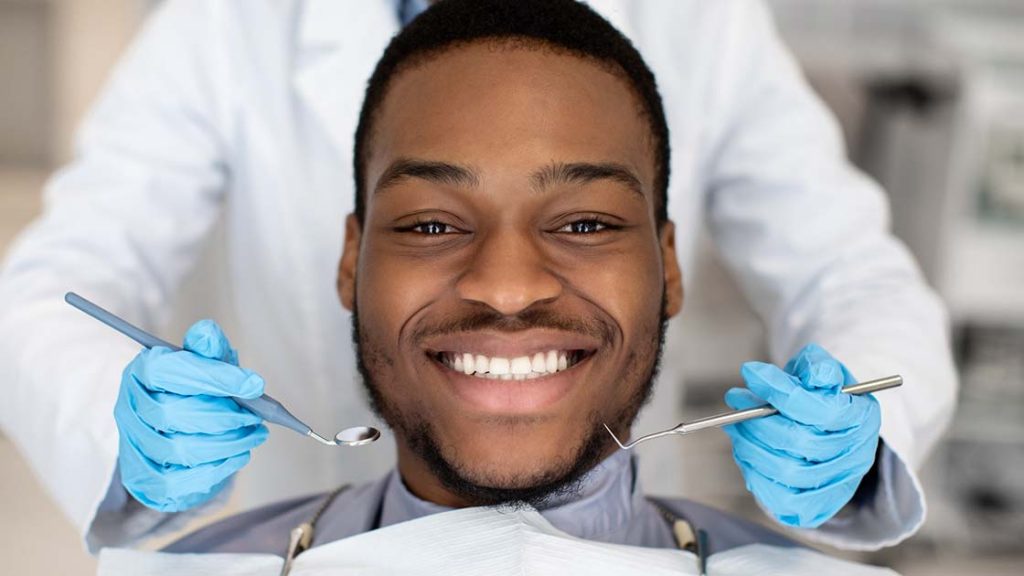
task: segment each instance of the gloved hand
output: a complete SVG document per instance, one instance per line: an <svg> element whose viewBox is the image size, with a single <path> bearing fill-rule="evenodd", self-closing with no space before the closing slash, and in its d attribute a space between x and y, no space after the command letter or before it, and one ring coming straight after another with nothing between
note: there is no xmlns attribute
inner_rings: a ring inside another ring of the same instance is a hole
<svg viewBox="0 0 1024 576"><path fill-rule="evenodd" d="M255 398L263 394L264 382L258 374L238 366L237 354L218 325L209 319L193 324L186 334L183 351L173 352L163 346L141 351L125 369L114 413L120 436L118 462L122 483L134 498L148 507L165 512L182 511L206 502L221 490L233 474L249 462L251 450L265 441L268 433L260 417L236 404L230 397Z"/></svg>
<svg viewBox="0 0 1024 576"><path fill-rule="evenodd" d="M845 367L820 346L812 344L805 347L781 369L771 364L750 361L742 366L741 373L748 387L729 389L724 400L732 409L744 409L770 403L780 414L727 426L725 430L732 440L734 457L743 474L747 488L770 514L782 524L808 528L817 527L835 515L852 497L875 460L881 420L880 406L873 396L842 394L840 388L857 382Z"/></svg>

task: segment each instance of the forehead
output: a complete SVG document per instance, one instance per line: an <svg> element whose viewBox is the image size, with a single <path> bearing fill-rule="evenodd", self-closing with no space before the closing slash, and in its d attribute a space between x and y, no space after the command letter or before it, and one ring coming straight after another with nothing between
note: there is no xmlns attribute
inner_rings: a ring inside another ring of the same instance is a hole
<svg viewBox="0 0 1024 576"><path fill-rule="evenodd" d="M654 156L649 127L641 111L641 103L623 74L584 57L540 47L481 42L449 49L396 74L378 112L370 146L367 170L370 186L382 167L397 157L411 156L440 160L451 160L483 168L528 169L555 161L612 161L631 166L640 176L646 190L651 193L654 174Z"/></svg>

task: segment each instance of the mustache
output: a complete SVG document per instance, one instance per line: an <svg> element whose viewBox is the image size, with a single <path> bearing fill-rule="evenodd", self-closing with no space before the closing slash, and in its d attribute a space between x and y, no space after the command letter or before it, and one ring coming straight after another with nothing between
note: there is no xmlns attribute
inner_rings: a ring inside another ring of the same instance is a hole
<svg viewBox="0 0 1024 576"><path fill-rule="evenodd" d="M488 330L507 333L522 332L530 329L543 328L586 335L599 340L606 344L613 343L616 331L613 325L600 319L592 319L566 315L547 308L528 308L514 315L506 315L487 307L482 307L467 312L463 315L435 323L430 323L419 326L412 333L412 339L416 342L428 337L475 331Z"/></svg>

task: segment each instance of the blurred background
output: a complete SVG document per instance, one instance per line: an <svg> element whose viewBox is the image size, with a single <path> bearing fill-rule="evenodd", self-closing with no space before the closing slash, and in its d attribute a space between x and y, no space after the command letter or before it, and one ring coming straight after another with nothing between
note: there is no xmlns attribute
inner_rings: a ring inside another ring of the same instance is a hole
<svg viewBox="0 0 1024 576"><path fill-rule="evenodd" d="M843 556L886 564L906 574L1019 574L1024 572L1024 366L1024 0L770 0L780 30L817 91L834 111L843 127L851 160L879 181L891 196L894 230L915 253L927 277L949 306L961 383L960 402L953 426L922 472L929 503L929 518L920 534L892 550ZM40 210L40 191L48 174L70 158L73 132L117 58L154 2L150 0L0 0L0 251ZM720 409L722 392L737 383L736 367L745 360L766 356L762 329L708 244L701 249L683 320L675 324L686 355L684 411L693 418ZM0 552L10 573L78 575L94 573L96 562L85 553L77 535L33 477L9 441L0 436ZM702 462L683 479L689 496L752 517L760 516L731 460L727 437L708 433L679 443L684 461Z"/></svg>

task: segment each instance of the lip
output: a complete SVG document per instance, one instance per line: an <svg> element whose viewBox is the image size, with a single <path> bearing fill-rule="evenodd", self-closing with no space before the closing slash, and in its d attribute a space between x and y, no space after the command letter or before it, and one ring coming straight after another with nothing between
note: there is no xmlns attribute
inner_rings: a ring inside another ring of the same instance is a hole
<svg viewBox="0 0 1024 576"><path fill-rule="evenodd" d="M444 352L452 352L480 354L490 357L499 357L512 358L524 356L532 356L538 352L545 353L551 350L581 350L589 354L595 351L601 346L601 342L586 335L543 329L533 329L525 333L505 333L488 331L451 334L428 339L422 344L429 354Z"/></svg>
<svg viewBox="0 0 1024 576"><path fill-rule="evenodd" d="M591 353L572 366L562 371L533 379L509 380L482 378L453 370L438 360L435 354L427 354L429 362L447 384L455 397L475 412L496 415L534 415L548 411L555 405L566 398L576 386L581 385L595 355Z"/></svg>

